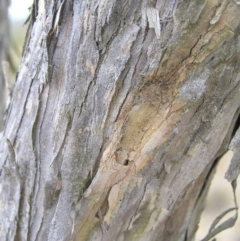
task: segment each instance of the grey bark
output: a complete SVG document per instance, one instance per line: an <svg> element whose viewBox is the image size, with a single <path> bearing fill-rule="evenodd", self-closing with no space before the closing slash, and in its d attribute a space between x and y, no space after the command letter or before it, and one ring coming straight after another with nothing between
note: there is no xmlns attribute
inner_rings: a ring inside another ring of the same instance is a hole
<svg viewBox="0 0 240 241"><path fill-rule="evenodd" d="M8 9L9 1L7 0L4 0L0 1L0 132L3 128L3 123L5 107L6 99L6 95L5 82L3 70L2 63L7 60L8 40L9 31L8 16Z"/></svg>
<svg viewBox="0 0 240 241"><path fill-rule="evenodd" d="M109 0L39 1L35 0L22 61L18 74L4 134L8 144L1 143L1 167L5 178L1 177L2 191L1 201L4 207L1 211L1 240L55 240L153 241L158 240L193 240L205 196L212 176L212 171L219 157L226 151L237 129L239 112L240 52L240 6L229 0L158 1L136 0L127 1Z"/></svg>

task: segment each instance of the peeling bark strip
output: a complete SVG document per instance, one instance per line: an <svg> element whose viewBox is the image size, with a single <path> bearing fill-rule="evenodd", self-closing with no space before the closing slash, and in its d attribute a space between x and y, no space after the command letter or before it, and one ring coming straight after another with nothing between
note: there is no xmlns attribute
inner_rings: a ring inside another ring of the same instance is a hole
<svg viewBox="0 0 240 241"><path fill-rule="evenodd" d="M23 57L14 90L4 135L13 145L21 178L21 193L16 220L15 240L70 240L79 241L92 240L117 241L192 240L206 192L211 180L211 172L218 158L229 149L238 154L238 134L236 125L239 113L240 51L240 7L233 1L206 0L202 1L161 1L134 0L128 1L106 0L41 1L35 0ZM12 228L8 226L7 211L2 216L0 240L12 240L6 234ZM1 145L1 164L8 157L6 146ZM226 177L231 181L239 175L231 167ZM12 210L4 196L0 196L2 206L8 211ZM8 179L1 178L1 185L6 185ZM235 159L231 165L237 166Z"/></svg>
<svg viewBox="0 0 240 241"><path fill-rule="evenodd" d="M200 241L208 241L213 238L217 234L230 227L233 227L238 217L238 206L236 196L236 189L237 183L235 179L231 184L232 184L232 186L234 197L234 203L235 207L234 208L230 208L224 212L219 215L213 222L209 230L209 232L205 238ZM219 225L218 224L223 217L227 215L227 214L232 211L235 211L235 215L232 217L228 219Z"/></svg>

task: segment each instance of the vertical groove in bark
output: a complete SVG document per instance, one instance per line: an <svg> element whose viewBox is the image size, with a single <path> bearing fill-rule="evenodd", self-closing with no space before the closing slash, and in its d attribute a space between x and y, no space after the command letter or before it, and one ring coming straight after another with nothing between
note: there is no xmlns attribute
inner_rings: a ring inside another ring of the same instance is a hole
<svg viewBox="0 0 240 241"><path fill-rule="evenodd" d="M228 148L234 117L239 108L239 51L239 7L232 1L160 1L117 1L113 0L91 1L35 1L34 12L23 57L14 91L13 99L4 134L13 144L21 178L21 197L17 236L17 240L102 240L106 241L135 240L185 240L192 212L195 208L205 180L216 158Z"/></svg>

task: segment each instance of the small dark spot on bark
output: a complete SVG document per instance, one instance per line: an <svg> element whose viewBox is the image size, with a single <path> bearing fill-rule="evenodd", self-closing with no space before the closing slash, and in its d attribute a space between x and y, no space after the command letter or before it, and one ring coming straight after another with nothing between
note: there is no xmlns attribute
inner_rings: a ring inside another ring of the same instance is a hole
<svg viewBox="0 0 240 241"><path fill-rule="evenodd" d="M99 214L99 213L98 211L95 215L96 218L100 219Z"/></svg>
<svg viewBox="0 0 240 241"><path fill-rule="evenodd" d="M128 166L129 164L129 160L127 158L124 163L124 166Z"/></svg>

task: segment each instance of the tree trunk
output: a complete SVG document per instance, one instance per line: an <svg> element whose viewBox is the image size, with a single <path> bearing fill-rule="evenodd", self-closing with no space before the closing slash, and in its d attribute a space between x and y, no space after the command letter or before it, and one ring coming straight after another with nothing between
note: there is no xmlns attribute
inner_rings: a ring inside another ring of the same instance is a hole
<svg viewBox="0 0 240 241"><path fill-rule="evenodd" d="M8 46L8 35L9 31L8 27L8 14L7 16L9 1L7 0L1 0L0 3L0 131L2 131L3 127L3 120L5 108L6 100L6 95L5 82L3 68L3 61L6 61Z"/></svg>
<svg viewBox="0 0 240 241"><path fill-rule="evenodd" d="M17 78L4 134L8 144L1 143L2 187L1 202L4 208L1 212L1 240L32 240L117 241L180 241L193 239L212 172L219 157L228 150L229 144L237 129L239 112L240 52L240 7L234 1L226 0L181 1L113 0L85 0L59 1L35 0L22 61ZM230 169L227 178L232 181L236 179L240 169ZM235 138L234 152L239 149L239 138ZM239 166L237 161L231 165Z"/></svg>

